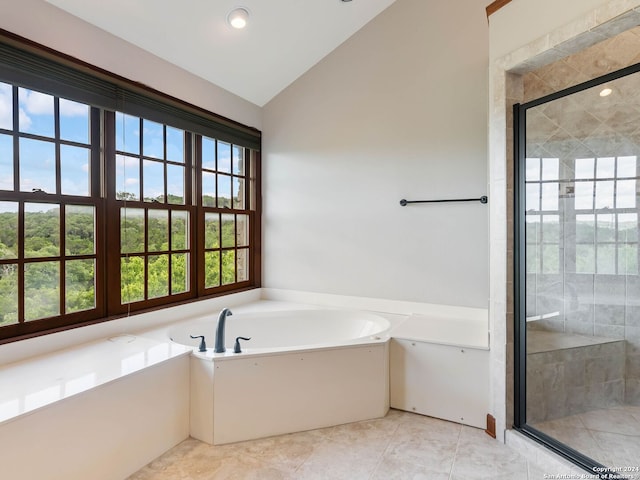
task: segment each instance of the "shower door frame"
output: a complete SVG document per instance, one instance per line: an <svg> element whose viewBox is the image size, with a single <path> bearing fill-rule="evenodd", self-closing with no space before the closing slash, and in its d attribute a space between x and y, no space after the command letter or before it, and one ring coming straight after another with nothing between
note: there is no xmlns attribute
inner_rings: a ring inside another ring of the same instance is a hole
<svg viewBox="0 0 640 480"><path fill-rule="evenodd" d="M514 184L513 195L514 215L513 238L513 262L514 342L514 429L548 448L557 454L593 474L598 473L599 478L615 478L615 472L587 456L528 424L526 418L526 394L527 388L526 365L526 239L525 223L526 219L526 189L525 185L526 165L526 113L528 109L565 97L632 74L640 72L640 63L638 63L522 104L518 103L513 105L514 160Z"/></svg>

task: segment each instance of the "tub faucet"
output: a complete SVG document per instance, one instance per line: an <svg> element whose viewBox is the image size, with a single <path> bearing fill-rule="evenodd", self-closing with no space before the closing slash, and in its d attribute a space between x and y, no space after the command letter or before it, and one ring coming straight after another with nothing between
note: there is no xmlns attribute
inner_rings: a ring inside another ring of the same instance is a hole
<svg viewBox="0 0 640 480"><path fill-rule="evenodd" d="M225 346L225 325L226 317L232 315L232 311L225 307L219 314L217 326L216 331L214 353L222 353L226 351Z"/></svg>

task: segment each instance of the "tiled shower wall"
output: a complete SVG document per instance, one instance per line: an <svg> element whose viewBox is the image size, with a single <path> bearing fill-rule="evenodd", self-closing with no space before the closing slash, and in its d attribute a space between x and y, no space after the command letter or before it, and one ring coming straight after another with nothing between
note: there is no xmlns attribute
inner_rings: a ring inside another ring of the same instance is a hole
<svg viewBox="0 0 640 480"><path fill-rule="evenodd" d="M626 402L640 405L640 278L637 274L620 275L577 273L561 261L558 274L538 274L527 279L529 297L527 301L529 315L560 312L556 317L529 323L529 327L548 330L626 339L626 379L625 392ZM640 27L635 27L574 54L522 75L523 103L630 65L640 62ZM636 97L637 104L630 105L625 115L624 127L629 131L622 146L615 151L619 155L636 155L640 161L640 97ZM575 112L572 118L565 112L558 112L574 129L586 129L592 128L584 122L593 112L584 113L590 108L586 105L583 112ZM560 258L570 258L575 253L563 251L562 236L568 237L564 248L575 248L571 240L572 226L568 224L560 227ZM619 120L601 115L597 119L601 131L609 128L620 128ZM573 202L573 195L561 195L559 210L569 207L568 202ZM619 141L603 134L601 142ZM639 122L628 122L629 115L638 117ZM638 126L638 131L629 130L629 125ZM591 145L591 151L599 148ZM569 167L561 164L561 170ZM553 132L546 137L553 138Z"/></svg>

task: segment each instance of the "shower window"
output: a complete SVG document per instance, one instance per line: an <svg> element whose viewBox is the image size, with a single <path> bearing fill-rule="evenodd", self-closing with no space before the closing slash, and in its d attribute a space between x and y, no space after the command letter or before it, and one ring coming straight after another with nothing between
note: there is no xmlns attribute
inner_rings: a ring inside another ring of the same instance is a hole
<svg viewBox="0 0 640 480"><path fill-rule="evenodd" d="M637 156L612 157L580 158L575 159L575 196L574 205L576 228L576 273L591 274L638 275L638 237L637 233L638 217L636 200Z"/></svg>
<svg viewBox="0 0 640 480"><path fill-rule="evenodd" d="M559 273L560 263L559 243L561 224L558 205L559 173L559 158L526 158L526 189L527 271L531 273Z"/></svg>

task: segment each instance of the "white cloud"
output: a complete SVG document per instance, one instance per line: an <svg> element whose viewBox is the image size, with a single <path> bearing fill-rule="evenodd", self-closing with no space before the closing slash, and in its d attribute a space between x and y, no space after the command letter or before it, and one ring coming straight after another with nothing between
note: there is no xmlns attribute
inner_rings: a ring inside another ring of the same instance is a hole
<svg viewBox="0 0 640 480"><path fill-rule="evenodd" d="M19 121L20 129L23 131L28 131L30 128L32 124L32 120L22 108L19 108Z"/></svg>
<svg viewBox="0 0 640 480"><path fill-rule="evenodd" d="M20 103L25 109L28 114L37 115L53 115L54 111L54 102L52 96L38 92L25 89L20 89Z"/></svg>
<svg viewBox="0 0 640 480"><path fill-rule="evenodd" d="M60 107L60 115L65 116L88 116L88 106L84 104L79 103L64 99L61 98L59 103Z"/></svg>
<svg viewBox="0 0 640 480"><path fill-rule="evenodd" d="M126 178L125 180L125 184L126 186L137 185L139 184L139 180L136 178Z"/></svg>

